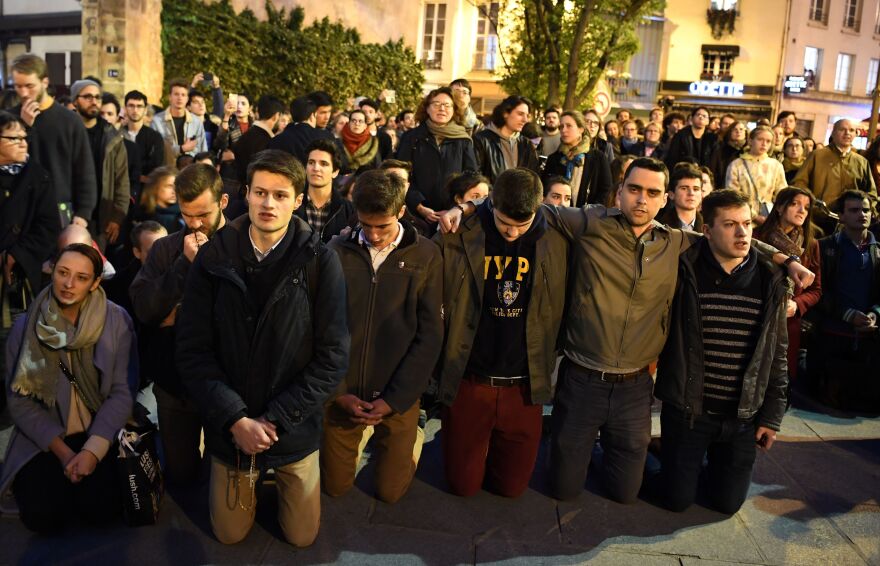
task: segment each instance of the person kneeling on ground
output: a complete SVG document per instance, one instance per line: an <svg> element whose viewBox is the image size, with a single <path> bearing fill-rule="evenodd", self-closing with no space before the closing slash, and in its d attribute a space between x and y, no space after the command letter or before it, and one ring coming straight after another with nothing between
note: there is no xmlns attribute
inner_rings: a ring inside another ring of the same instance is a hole
<svg viewBox="0 0 880 566"><path fill-rule="evenodd" d="M405 494L413 478L424 439L424 433L419 426L419 398L424 390L441 350L443 334L441 314L442 290L442 259L437 244L417 234L413 226L403 219L406 183L395 174L376 169L359 176L353 191L353 201L360 227L346 236L337 236L329 245L339 256L347 284L348 318L351 331L351 356L344 389L326 408L321 464L325 492L333 496L342 495L352 487L363 448L371 435L377 458L376 491L379 499L393 504Z"/></svg>

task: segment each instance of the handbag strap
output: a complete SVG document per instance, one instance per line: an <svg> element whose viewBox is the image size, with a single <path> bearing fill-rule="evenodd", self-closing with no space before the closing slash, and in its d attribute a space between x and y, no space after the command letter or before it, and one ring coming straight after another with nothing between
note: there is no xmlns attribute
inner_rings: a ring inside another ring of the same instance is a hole
<svg viewBox="0 0 880 566"><path fill-rule="evenodd" d="M0 302L2 302L2 324L2 328L7 329L11 328L12 324L11 313L11 308L6 278L4 273L0 273ZM3 252L0 256L0 262L5 266L7 256L7 252Z"/></svg>

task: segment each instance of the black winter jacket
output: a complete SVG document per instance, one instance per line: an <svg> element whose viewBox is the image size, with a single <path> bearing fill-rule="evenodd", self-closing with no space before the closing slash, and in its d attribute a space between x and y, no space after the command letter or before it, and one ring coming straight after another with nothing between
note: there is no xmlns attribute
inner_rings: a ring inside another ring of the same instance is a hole
<svg viewBox="0 0 880 566"><path fill-rule="evenodd" d="M218 232L197 256L188 276L183 305L177 319L177 365L191 398L201 409L208 452L231 466L236 464L236 450L229 427L242 417L264 416L278 427L279 441L257 457L261 469L282 466L299 460L319 448L323 405L346 374L349 357L349 336L346 321L345 279L336 253L324 247L306 223L293 216L286 235L292 239L284 251L284 270L261 312L256 312L247 294L245 269L252 269L240 252L248 246L249 217L243 215ZM247 458L241 457L241 466L248 467Z"/></svg>
<svg viewBox="0 0 880 566"><path fill-rule="evenodd" d="M694 146L691 126L685 126L671 140L663 158L670 172L673 170L675 165L680 162L688 162L697 164L699 166L709 166L713 152L714 152L717 144L717 136L711 132L705 131L701 139L700 151L698 153Z"/></svg>
<svg viewBox="0 0 880 566"><path fill-rule="evenodd" d="M329 203L330 209L329 216L323 227L319 236L324 243L329 242L334 236L339 234L344 228L352 226L357 223L356 213L352 202L344 198L334 189ZM304 192L302 204L295 210L294 215L307 222L306 204L309 200L308 190Z"/></svg>
<svg viewBox="0 0 880 566"><path fill-rule="evenodd" d="M307 123L297 123L295 124L289 124L283 131L272 138L265 147L268 149L277 149L285 151L291 154L299 160L304 167L308 161L307 149L311 142L318 139L323 139L334 140L333 135L329 131L313 127Z"/></svg>
<svg viewBox="0 0 880 566"><path fill-rule="evenodd" d="M779 431L785 411L787 382L787 350L788 340L786 310L789 284L785 271L768 260L761 258L753 248L748 261L757 261L765 282L763 314L760 333L753 356L746 368L737 417L742 420L756 419L754 424ZM654 396L686 413L697 416L702 415L703 387L704 379L702 327L695 266L703 242L690 248L680 255L678 279L674 299L664 325L669 324L669 335L659 360Z"/></svg>
<svg viewBox="0 0 880 566"><path fill-rule="evenodd" d="M9 252L15 259L17 268L28 280L35 296L40 290L42 263L52 254L60 228L58 210L49 173L34 162L29 162L17 176L0 173L0 252Z"/></svg>
<svg viewBox="0 0 880 566"><path fill-rule="evenodd" d="M577 196L577 203L573 202L571 206L582 207L586 204L606 204L612 185L610 166L604 154L596 148L587 152L583 167L584 171L581 177L581 181ZM563 162L564 156L562 152L558 151L548 157L543 174L543 182L551 177L558 175L565 176L566 168Z"/></svg>
<svg viewBox="0 0 880 566"><path fill-rule="evenodd" d="M467 170L476 171L478 167L474 151L474 143L469 139L446 139L438 146L434 137L424 123L404 133L398 146L396 159L411 162L413 168L410 177L410 187L407 194L406 203L408 209L415 214L418 206L422 204L434 210L446 210L454 204L445 187L447 181L452 175Z"/></svg>
<svg viewBox="0 0 880 566"><path fill-rule="evenodd" d="M498 175L506 169L503 152L500 146L501 138L496 132L487 128L475 134L473 140L476 159L480 172L490 180L493 185ZM517 151L518 157L517 166L527 168L539 174L539 163L536 149L530 140L520 134L517 144Z"/></svg>

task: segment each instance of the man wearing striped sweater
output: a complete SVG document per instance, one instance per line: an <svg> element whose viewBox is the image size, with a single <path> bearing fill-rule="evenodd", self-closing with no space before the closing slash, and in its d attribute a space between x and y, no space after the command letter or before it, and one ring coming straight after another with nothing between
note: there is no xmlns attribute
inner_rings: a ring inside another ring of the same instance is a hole
<svg viewBox="0 0 880 566"><path fill-rule="evenodd" d="M768 450L773 443L785 412L787 376L787 339L786 308L789 286L784 270L759 256L751 246L752 214L748 198L738 191L723 190L710 193L702 203L704 240L680 255L677 287L671 311L670 334L660 358L655 394L663 403L661 418L663 492L666 507L680 512L693 504L704 457L708 454L709 503L719 511L731 514L739 509L748 493L757 445Z"/></svg>

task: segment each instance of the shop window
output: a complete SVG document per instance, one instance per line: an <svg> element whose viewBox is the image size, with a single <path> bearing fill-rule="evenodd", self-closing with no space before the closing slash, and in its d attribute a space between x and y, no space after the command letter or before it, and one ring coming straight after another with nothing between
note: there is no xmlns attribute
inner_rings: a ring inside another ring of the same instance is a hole
<svg viewBox="0 0 880 566"><path fill-rule="evenodd" d="M498 50L497 24L500 2L484 1L477 4L478 14L477 19L476 42L474 54L474 70L487 70L491 71L495 69Z"/></svg>
<svg viewBox="0 0 880 566"><path fill-rule="evenodd" d="M427 3L425 6L425 14L423 34L423 48L421 60L426 69L441 69L446 23L446 3Z"/></svg>
<svg viewBox="0 0 880 566"><path fill-rule="evenodd" d="M866 93L868 96L872 95L874 88L877 83L878 73L878 69L880 69L880 59L870 59L868 69L868 75L866 87Z"/></svg>
<svg viewBox="0 0 880 566"><path fill-rule="evenodd" d="M808 46L805 47L804 62L804 74L809 88L817 88L819 84L821 67L824 49Z"/></svg>
<svg viewBox="0 0 880 566"><path fill-rule="evenodd" d="M860 25L861 0L845 0L844 9L843 27L857 32L859 31Z"/></svg>
<svg viewBox="0 0 880 566"><path fill-rule="evenodd" d="M849 93L851 88L853 64L855 56L851 54L839 53L838 55L834 86L834 91Z"/></svg>
<svg viewBox="0 0 880 566"><path fill-rule="evenodd" d="M810 0L809 20L827 25L829 6L831 0Z"/></svg>

